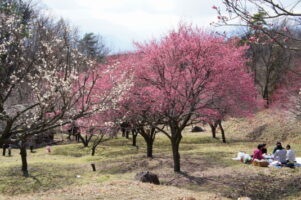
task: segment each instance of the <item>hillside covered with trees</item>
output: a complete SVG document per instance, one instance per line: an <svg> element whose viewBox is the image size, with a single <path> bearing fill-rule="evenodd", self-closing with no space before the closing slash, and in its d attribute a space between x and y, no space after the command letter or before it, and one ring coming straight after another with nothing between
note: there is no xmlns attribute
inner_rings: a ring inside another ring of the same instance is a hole
<svg viewBox="0 0 301 200"><path fill-rule="evenodd" d="M290 165L290 160L273 167L272 162L278 149L272 150L276 142L281 142L292 146L297 157L301 155L300 139L301 93L301 45L299 1L291 2L264 0L222 0L219 5L212 5L218 20L212 23L212 27L237 27L237 34L209 31L184 21L159 38L135 43L135 50L116 54L110 52L101 35L93 33L82 33L65 20L49 16L34 2L23 0L0 0L0 143L3 155L0 159L0 198L9 199L219 199L296 199L301 197L299 180L301 176L298 160ZM252 155L247 165L232 159L239 151ZM253 166L256 157L255 152L268 156L262 158L271 167L267 168ZM267 146L265 155L261 148L262 143ZM140 181L161 185L145 184Z"/></svg>

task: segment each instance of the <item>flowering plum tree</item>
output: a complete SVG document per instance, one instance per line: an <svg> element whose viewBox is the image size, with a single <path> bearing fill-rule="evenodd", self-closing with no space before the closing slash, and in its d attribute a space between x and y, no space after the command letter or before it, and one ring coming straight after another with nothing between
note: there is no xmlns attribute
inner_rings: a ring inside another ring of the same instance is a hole
<svg viewBox="0 0 301 200"><path fill-rule="evenodd" d="M92 150L92 155L96 154L95 153L96 147L100 144L102 140L105 135L112 137L117 134L119 127L120 121L118 113L119 109L118 105L123 99L126 94L131 87L132 83L132 77L127 70L122 70L121 65L115 62L110 62L98 66L94 73L96 77L91 76L87 78L87 76L82 77L79 79L87 79L87 86L94 85L93 89L89 90L89 96L83 95L77 106L80 111L83 105L92 105L90 109L90 113L85 116L77 121L77 125L80 129L79 137L85 147L88 147L90 141L93 141ZM95 138L91 140L93 136ZM75 87L75 92L77 89Z"/></svg>
<svg viewBox="0 0 301 200"><path fill-rule="evenodd" d="M153 156L153 145L157 131L155 127L163 124L161 122L161 117L157 111L154 104L157 100L155 95L153 95L154 89L153 91L152 85L147 84L144 80L140 78L139 73L139 64L142 57L139 53L132 53L126 55L118 56L117 60L118 59L124 70L129 72L133 77L132 84L129 90L122 101L119 104L119 108L118 112L119 118L128 123L132 131L133 137L133 146L136 146L136 140L137 134L141 135L145 141L147 148L147 157L152 158Z"/></svg>
<svg viewBox="0 0 301 200"><path fill-rule="evenodd" d="M141 81L141 85L145 86L150 91L151 102L151 109L155 111L160 118L162 123L170 127L170 132L163 129L161 125L155 124L156 129L163 132L170 140L172 149L174 164L174 172L180 172L180 160L179 147L182 137L182 132L185 127L193 122L201 115L205 115L205 112L212 111L213 105L212 98L217 96L224 88L217 87L230 80L232 71L239 71L238 84L243 79L248 76L244 70L246 60L244 57L246 47L238 47L232 42L228 42L223 38L206 33L198 28L193 28L192 26L180 25L179 29L171 31L167 36L158 41L154 40L148 43L142 44L138 44L138 53L141 57L136 67L137 75Z"/></svg>
<svg viewBox="0 0 301 200"><path fill-rule="evenodd" d="M155 127L161 125L161 119L157 112L152 110L151 104L147 104L149 99L146 101L144 101L147 94L144 88L140 88L142 92L134 92L135 86L134 86L132 91L129 92L130 98L127 99L120 104L121 108L121 113L123 114L123 118L131 124L131 128L133 133L133 146L136 146L136 138L135 134L140 134L145 141L147 148L147 157L152 158L153 156L153 145L157 131Z"/></svg>
<svg viewBox="0 0 301 200"><path fill-rule="evenodd" d="M220 77L216 84L212 94L209 106L206 110L200 112L201 118L203 118L205 122L208 122L211 126L213 137L215 137L216 128L219 126L222 136L222 140L225 144L226 139L223 127L222 126L222 121L226 119L226 117L245 117L250 115L255 112L260 104L262 103L261 98L257 98L258 94L254 86L252 78L249 74L246 73L247 69L243 67L244 66L243 60L240 61L243 63L237 63L239 67L232 65L228 66Z"/></svg>
<svg viewBox="0 0 301 200"><path fill-rule="evenodd" d="M0 21L1 27L0 36L1 40L0 47L0 62L1 68L0 91L0 141L2 142L13 137L19 142L22 160L22 170L25 176L28 175L26 155L26 142L27 138L33 135L39 134L68 122L72 119L78 118L84 115L88 111L87 106L77 112L73 109L79 98L83 93L83 81L79 86L77 91L72 91L72 85L79 82L77 81L78 77L75 67L80 64L92 65L73 49L69 49L68 55L75 58L65 63L67 51L64 43L58 35L45 34L52 40L46 40L46 37L42 37L42 33L52 30L47 27L42 27L38 26L42 19L35 15L33 10L31 13L30 24L23 20L24 16L19 11L20 6L16 3L6 3L5 1L1 3L0 11L1 17ZM90 88L94 88L92 84Z"/></svg>
<svg viewBox="0 0 301 200"><path fill-rule="evenodd" d="M273 105L275 107L282 109L288 114L292 115L294 117L298 120L300 120L301 116L301 101L300 94L301 83L300 78L301 80L301 74L300 61L298 58L295 63L296 67L285 73L281 82L279 83L278 84L276 89L272 97Z"/></svg>
<svg viewBox="0 0 301 200"><path fill-rule="evenodd" d="M111 138L116 136L119 129L118 124L116 123L110 122L100 123L103 121L104 117L103 113L101 114L94 114L81 119L77 120L77 124L79 125L80 129L79 138L85 147L88 147L90 143L92 144L90 148L91 148L91 155L94 156L96 152L97 147L104 141L105 137L110 138Z"/></svg>

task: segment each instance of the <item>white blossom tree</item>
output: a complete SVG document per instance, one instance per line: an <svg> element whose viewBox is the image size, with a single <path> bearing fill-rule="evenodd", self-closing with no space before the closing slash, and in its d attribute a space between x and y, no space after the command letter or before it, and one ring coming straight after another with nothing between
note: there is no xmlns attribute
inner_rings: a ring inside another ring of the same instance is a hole
<svg viewBox="0 0 301 200"><path fill-rule="evenodd" d="M26 141L30 137L69 123L82 117L86 117L94 113L110 109L119 98L122 91L126 88L129 81L122 79L125 81L116 83L104 93L100 95L96 92L100 86L98 82L106 74L110 74L114 67L109 67L101 73L97 69L97 63L88 59L78 51L73 30L63 21L55 22L51 19L39 14L27 4L17 1L0 1L0 8L0 78L0 144L14 137L20 146L20 152L22 160L22 169L24 176L28 176L26 148ZM83 74L79 74L78 71L82 66L91 69ZM22 10L25 6L26 13Z"/></svg>

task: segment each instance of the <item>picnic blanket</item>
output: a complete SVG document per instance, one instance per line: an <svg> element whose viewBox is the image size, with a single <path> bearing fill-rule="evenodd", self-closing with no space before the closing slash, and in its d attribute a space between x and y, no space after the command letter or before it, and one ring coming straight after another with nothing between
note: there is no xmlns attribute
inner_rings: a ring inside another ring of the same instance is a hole
<svg viewBox="0 0 301 200"><path fill-rule="evenodd" d="M286 166L282 165L281 164L281 163L277 161L274 161L270 163L269 166L270 167L272 167L281 168ZM296 162L294 163L292 163L294 167L301 167L301 157L297 157L296 160Z"/></svg>

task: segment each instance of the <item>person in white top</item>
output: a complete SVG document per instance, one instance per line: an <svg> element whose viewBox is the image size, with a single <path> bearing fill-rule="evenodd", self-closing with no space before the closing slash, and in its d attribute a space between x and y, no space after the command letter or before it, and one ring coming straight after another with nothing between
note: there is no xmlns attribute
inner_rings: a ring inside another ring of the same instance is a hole
<svg viewBox="0 0 301 200"><path fill-rule="evenodd" d="M287 162L295 162L296 158L295 160L295 152L291 149L290 145L287 145L286 148L287 152L286 157Z"/></svg>
<svg viewBox="0 0 301 200"><path fill-rule="evenodd" d="M276 151L274 154L274 158L275 160L281 162L279 163L285 164L287 162L286 158L287 152L281 145Z"/></svg>

